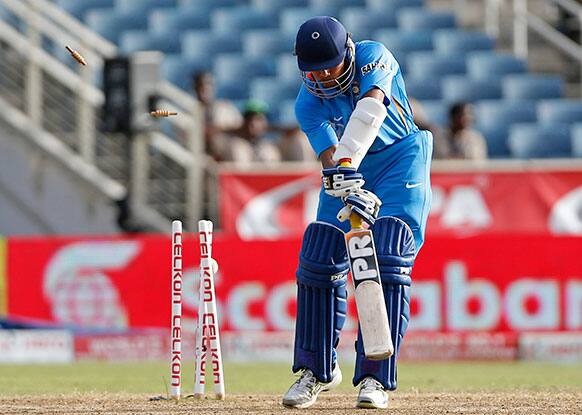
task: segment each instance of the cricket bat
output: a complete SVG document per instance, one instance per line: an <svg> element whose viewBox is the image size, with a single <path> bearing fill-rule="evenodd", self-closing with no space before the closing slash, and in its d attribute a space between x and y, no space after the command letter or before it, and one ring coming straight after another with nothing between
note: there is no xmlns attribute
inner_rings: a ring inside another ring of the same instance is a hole
<svg viewBox="0 0 582 415"><path fill-rule="evenodd" d="M351 213L350 218L351 230L345 236L347 250L352 278L355 289L355 297L360 328L362 335L364 350L366 358L372 360L381 360L388 359L394 352L385 302L382 287L372 231L363 227L363 219L355 213Z"/></svg>

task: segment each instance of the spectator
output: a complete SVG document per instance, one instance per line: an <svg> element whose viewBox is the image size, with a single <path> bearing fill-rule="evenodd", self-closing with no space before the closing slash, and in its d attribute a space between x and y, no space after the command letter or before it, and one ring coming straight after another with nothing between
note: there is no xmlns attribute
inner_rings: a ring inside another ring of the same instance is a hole
<svg viewBox="0 0 582 415"><path fill-rule="evenodd" d="M204 71L196 73L193 77L193 88L197 99L203 108L205 124L204 132L206 153L217 159L219 151L216 147L215 139L217 134L234 130L240 128L243 122L242 116L236 107L229 101L215 99L214 79L210 72Z"/></svg>
<svg viewBox="0 0 582 415"><path fill-rule="evenodd" d="M283 135L279 145L283 161L317 161L315 154L311 148L308 140L305 134L297 127L297 128L290 129L285 133Z"/></svg>
<svg viewBox="0 0 582 415"><path fill-rule="evenodd" d="M450 121L449 128L438 140L435 136L434 151L435 158L454 159L483 160L487 158L487 148L485 139L480 133L472 128L474 122L473 107L467 103L457 103L452 106L450 110Z"/></svg>
<svg viewBox="0 0 582 415"><path fill-rule="evenodd" d="M412 97L409 97L409 100L411 107L415 124L422 130L426 130L431 132L435 143L442 140L442 127L432 122L426 112L426 111L420 101Z"/></svg>
<svg viewBox="0 0 582 415"><path fill-rule="evenodd" d="M220 155L220 159L224 161L230 161L240 163L263 162L277 162L281 161L281 155L277 146L273 142L266 138L266 135L269 130L269 123L267 119L267 106L261 102L252 100L246 103L243 116L243 123L241 127L231 135L225 134L222 138Z"/></svg>

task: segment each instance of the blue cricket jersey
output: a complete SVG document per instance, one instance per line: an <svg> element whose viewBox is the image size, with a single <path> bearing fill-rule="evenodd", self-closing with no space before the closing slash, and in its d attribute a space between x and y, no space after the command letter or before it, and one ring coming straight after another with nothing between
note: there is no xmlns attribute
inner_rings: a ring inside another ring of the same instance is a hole
<svg viewBox="0 0 582 415"><path fill-rule="evenodd" d="M393 143L419 131L413 120L412 110L406 92L404 82L398 62L383 44L373 41L362 41L355 44L355 78L348 92L331 99L322 99L313 95L302 85L295 103L295 112L301 128L307 136L312 147L318 156L325 150L333 145L337 144L352 113L358 100L373 88L379 88L384 92L385 98L384 103L388 109L388 114L376 138L368 152L374 153Z"/></svg>

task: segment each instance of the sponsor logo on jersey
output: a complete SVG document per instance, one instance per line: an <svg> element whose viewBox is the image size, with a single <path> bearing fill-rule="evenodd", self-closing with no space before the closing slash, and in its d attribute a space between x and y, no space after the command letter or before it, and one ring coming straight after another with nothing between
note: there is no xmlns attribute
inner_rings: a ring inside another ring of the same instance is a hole
<svg viewBox="0 0 582 415"><path fill-rule="evenodd" d="M343 122L343 116L339 116L341 117L333 117L333 122L331 122L331 125L334 130L335 131L338 138L338 139L342 137L345 129L345 126Z"/></svg>
<svg viewBox="0 0 582 415"><path fill-rule="evenodd" d="M388 71L389 69L388 65L384 62L378 61L377 62L369 63L361 67L361 71L362 75L365 75L374 70L377 69L385 71Z"/></svg>

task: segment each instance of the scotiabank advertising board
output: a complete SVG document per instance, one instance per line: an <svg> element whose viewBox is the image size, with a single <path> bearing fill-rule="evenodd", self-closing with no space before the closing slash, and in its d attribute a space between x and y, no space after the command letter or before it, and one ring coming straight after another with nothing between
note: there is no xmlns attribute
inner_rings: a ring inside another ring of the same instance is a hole
<svg viewBox="0 0 582 415"><path fill-rule="evenodd" d="M430 236L418 258L413 271L412 310L411 330L419 332L454 332L477 331L501 332L582 330L582 237L506 234L463 237ZM170 234L125 238L7 239L7 316L92 328L118 328L170 327L171 253ZM215 234L213 253L220 267L217 275L216 288L222 330L244 330L275 331L293 329L296 306L294 276L300 245L300 238L272 241L244 241L232 235ZM196 235L188 235L184 241L184 302L185 330L193 331L197 316L198 302L197 294L199 251ZM351 295L346 330L355 328L355 304Z"/></svg>
<svg viewBox="0 0 582 415"><path fill-rule="evenodd" d="M428 227L430 235L460 235L525 232L529 233L561 235L582 235L582 170L574 171L545 170L541 171L514 171L460 172L453 173L435 172L431 174L433 198ZM307 171L278 174L225 172L220 176L221 224L226 233L233 233L246 240L258 238L276 239L281 237L300 236L307 223L314 220L321 181L319 171Z"/></svg>

